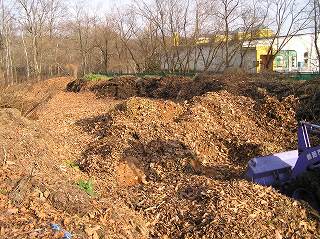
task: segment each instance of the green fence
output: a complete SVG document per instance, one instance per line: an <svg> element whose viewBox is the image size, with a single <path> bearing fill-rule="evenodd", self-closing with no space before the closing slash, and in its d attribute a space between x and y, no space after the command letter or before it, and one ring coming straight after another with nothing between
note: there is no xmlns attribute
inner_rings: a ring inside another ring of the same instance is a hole
<svg viewBox="0 0 320 239"><path fill-rule="evenodd" d="M293 75L290 77L296 80L312 80L320 78L320 74L318 73L298 73Z"/></svg>
<svg viewBox="0 0 320 239"><path fill-rule="evenodd" d="M189 72L185 73L179 72L170 72L161 71L157 72L145 72L134 74L126 74L107 72L100 72L96 73L88 74L84 77L87 80L98 80L106 78L106 79L115 77L120 76L126 76L133 75L139 77L145 77L152 76L156 77L175 76L181 76L192 77L196 75L196 72ZM295 73L289 72L291 73L276 73L276 75L279 74L279 78L281 76L286 78L290 78L294 80L301 80L305 81L309 80L320 79L320 73L307 73L299 72Z"/></svg>
<svg viewBox="0 0 320 239"><path fill-rule="evenodd" d="M109 77L124 76L129 75L133 75L138 77L153 76L163 76L161 77L168 76L187 76L192 77L197 73L195 72L189 71L191 72L176 72L158 71L154 71L150 72L143 72L134 74L134 73L129 74L123 73L102 72L100 72L96 74L103 75Z"/></svg>

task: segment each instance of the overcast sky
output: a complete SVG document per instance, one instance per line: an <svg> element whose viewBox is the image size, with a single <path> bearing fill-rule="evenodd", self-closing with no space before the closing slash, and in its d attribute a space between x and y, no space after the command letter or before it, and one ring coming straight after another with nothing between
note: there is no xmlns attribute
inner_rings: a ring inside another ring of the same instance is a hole
<svg viewBox="0 0 320 239"><path fill-rule="evenodd" d="M129 3L131 1L129 0L89 0L90 4L95 9L100 12L101 11L109 10L118 6L124 5Z"/></svg>

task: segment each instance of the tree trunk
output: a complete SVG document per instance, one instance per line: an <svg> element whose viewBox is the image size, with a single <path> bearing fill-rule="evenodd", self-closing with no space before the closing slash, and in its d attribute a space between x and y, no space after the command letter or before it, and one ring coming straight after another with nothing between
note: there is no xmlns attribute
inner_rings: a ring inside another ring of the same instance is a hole
<svg viewBox="0 0 320 239"><path fill-rule="evenodd" d="M33 51L33 60L35 76L36 76L38 81L40 81L40 75L38 59L38 49L37 42L37 38L34 34L32 41Z"/></svg>
<svg viewBox="0 0 320 239"><path fill-rule="evenodd" d="M314 38L314 42L316 50L318 63L318 72L320 72L320 51L318 43L318 25L319 24L318 19L319 16L318 11L320 10L319 7L316 2L318 0L314 0L314 10L313 8L314 14L314 33L315 37Z"/></svg>
<svg viewBox="0 0 320 239"><path fill-rule="evenodd" d="M24 33L22 30L22 36L21 34L23 46L24 50L24 52L26 63L26 68L27 78L29 81L30 75L30 68L29 59L27 47L24 35Z"/></svg>

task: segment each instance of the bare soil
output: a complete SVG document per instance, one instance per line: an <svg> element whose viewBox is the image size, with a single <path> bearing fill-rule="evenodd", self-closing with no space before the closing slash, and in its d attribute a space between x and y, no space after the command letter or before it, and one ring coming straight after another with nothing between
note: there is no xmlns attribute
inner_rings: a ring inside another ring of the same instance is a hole
<svg viewBox="0 0 320 239"><path fill-rule="evenodd" d="M63 238L50 229L50 223L57 223L73 234L73 238L274 238L319 238L319 214L305 203L296 201L281 194L274 189L258 186L243 179L247 161L254 156L263 155L296 148L297 119L317 120L320 116L317 112L317 82L304 83L236 75L215 76L198 76L193 79L185 78L147 78L121 77L107 81L87 82L65 78L54 79L27 86L14 86L3 90L0 96L0 238ZM90 195L77 185L80 180L93 181L95 195Z"/></svg>

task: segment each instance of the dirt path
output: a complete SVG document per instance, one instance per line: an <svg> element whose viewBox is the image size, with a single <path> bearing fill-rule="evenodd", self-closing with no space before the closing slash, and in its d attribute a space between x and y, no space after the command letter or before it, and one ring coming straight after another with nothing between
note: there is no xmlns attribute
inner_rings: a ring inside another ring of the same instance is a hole
<svg viewBox="0 0 320 239"><path fill-rule="evenodd" d="M76 125L76 122L82 119L101 115L111 109L117 102L112 100L99 100L95 98L94 94L88 93L79 94L71 93L61 92L53 98L39 114L39 121L42 127L47 129L55 138L59 139L63 147L63 151L68 152L68 156L69 160L76 160L81 157L81 153L85 146L92 140L92 136L82 131L81 128Z"/></svg>

